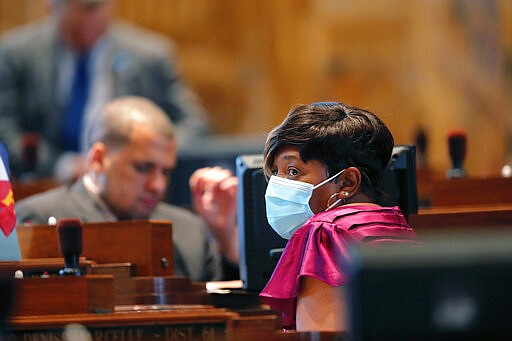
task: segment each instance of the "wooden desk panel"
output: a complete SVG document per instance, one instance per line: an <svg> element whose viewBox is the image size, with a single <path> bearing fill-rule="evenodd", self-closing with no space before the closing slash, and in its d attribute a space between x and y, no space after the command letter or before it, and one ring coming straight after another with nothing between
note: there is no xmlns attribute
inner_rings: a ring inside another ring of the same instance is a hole
<svg viewBox="0 0 512 341"><path fill-rule="evenodd" d="M82 255L99 263L114 263L125 262L133 264L136 269L136 275L143 276L168 276L173 274L173 258L172 225L170 221L122 221L124 222L83 223L83 250ZM61 257L58 241L58 235L55 227L47 225L19 225L17 229L22 258L52 258Z"/></svg>
<svg viewBox="0 0 512 341"><path fill-rule="evenodd" d="M179 306L174 309L166 306L164 310L141 310L133 309L129 311L100 314L78 314L56 315L26 316L11 318L8 323L6 340L61 340L63 332L66 326L78 325L85 327L92 340L102 341L109 340L123 340L127 341L144 340L222 340L226 338L227 330L231 328L232 319L237 314L223 309L205 306L187 307Z"/></svg>
<svg viewBox="0 0 512 341"><path fill-rule="evenodd" d="M279 314L261 305L244 308L239 304L235 310L228 307L217 307L207 304L160 304L138 305L116 305L113 310L99 313L62 313L63 301L78 299L68 293L60 293L55 301L55 305L61 305L48 313L35 315L33 309L30 314L21 315L17 313L11 315L7 322L5 339L11 341L62 340L64 331L73 326L74 333L81 332L94 341L177 340L252 340L256 341L267 340L299 340L303 341L314 340L341 340L347 335L343 333L283 333ZM137 278L141 282L137 285L144 287L155 281L160 282L160 287L171 287L171 291L194 291L199 288L189 286L187 280L179 277L175 283L163 281L163 279ZM34 294L30 301L24 303L37 305L46 299ZM40 281L39 289L44 291L46 279L30 279L33 283ZM57 280L80 282L80 278L74 277L61 278Z"/></svg>
<svg viewBox="0 0 512 341"><path fill-rule="evenodd" d="M429 185L430 204L432 207L455 206L482 205L512 204L512 178L493 177L491 178L476 178L454 179L440 179L432 180Z"/></svg>
<svg viewBox="0 0 512 341"><path fill-rule="evenodd" d="M170 276L160 277L140 277L120 278L116 278L116 304L121 305L132 305L137 304L142 305L146 305L150 304L155 305L175 305L179 304L186 305L211 305L212 301L210 296L207 292L205 283L194 283L187 277Z"/></svg>
<svg viewBox="0 0 512 341"><path fill-rule="evenodd" d="M47 258L27 259L23 259L19 261L0 261L0 277L4 276L7 277L14 277L17 270L22 270L24 277L39 277L45 273L49 275L56 275L64 266L64 259L60 257L58 258ZM93 269L97 264L93 261L87 260L83 257L80 257L79 262L79 267L83 274L88 274L93 273Z"/></svg>
<svg viewBox="0 0 512 341"><path fill-rule="evenodd" d="M86 276L63 276L43 278L30 278L14 279L14 297L11 316L26 316L45 315L83 313L113 311L115 301L113 276L107 275L88 275Z"/></svg>
<svg viewBox="0 0 512 341"><path fill-rule="evenodd" d="M512 229L512 204L510 205L489 205L458 207L443 207L420 210L418 214L410 215L409 219L410 225L418 232L429 231L455 230L453 229L467 230L499 228L508 229Z"/></svg>
<svg viewBox="0 0 512 341"><path fill-rule="evenodd" d="M289 341L332 341L351 340L348 334L343 332L285 332L280 328L275 315L269 314L249 317L240 315L229 310L204 306L187 307L179 306L173 307L167 306L160 310L147 310L119 312L108 314L85 314L42 316L22 317L9 320L6 336L8 341L62 340L64 329L71 327L87 335L93 341L137 341L148 340L169 341L173 340L194 341L272 341L276 340Z"/></svg>
<svg viewBox="0 0 512 341"><path fill-rule="evenodd" d="M132 265L128 263L97 264L80 257L80 267L84 276L92 277L102 275L107 275L112 278L113 284L112 300L117 305L150 304L175 304L191 305L203 304L212 305L212 296L206 291L206 282L192 282L189 277L179 276L133 276ZM50 290L49 283L59 278L65 281L71 278L58 276L58 271L64 267L63 258L46 258L44 259L28 259L20 261L6 261L0 262L0 277L14 278L16 270L21 270L25 279L35 279L34 291L41 293L43 299L48 293L42 289ZM67 287L63 285L57 292L65 292ZM38 299L37 295L29 299L34 303ZM81 277L71 277L78 282ZM20 296L25 300L28 295L24 294ZM24 284L30 282L26 280L19 283ZM24 293L31 293L25 289ZM49 279L43 277L54 277Z"/></svg>

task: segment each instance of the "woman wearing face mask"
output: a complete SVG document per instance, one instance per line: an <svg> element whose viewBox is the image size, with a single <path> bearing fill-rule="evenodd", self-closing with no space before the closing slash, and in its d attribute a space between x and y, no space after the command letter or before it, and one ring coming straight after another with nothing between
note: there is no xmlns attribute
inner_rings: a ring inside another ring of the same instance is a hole
<svg viewBox="0 0 512 341"><path fill-rule="evenodd" d="M349 279L345 265L349 260L348 247L353 244L365 243L416 242L416 236L398 207L384 207L377 204L381 194L377 188L391 155L394 143L392 135L383 122L372 113L362 109L335 102L322 102L300 106L290 111L284 121L269 133L264 150L264 168L266 175L270 178L265 196L268 221L275 231L289 241L271 278L261 294L261 299L275 309L281 311L285 328L295 328L299 331L342 331L347 329L344 303L345 295L342 289Z"/></svg>

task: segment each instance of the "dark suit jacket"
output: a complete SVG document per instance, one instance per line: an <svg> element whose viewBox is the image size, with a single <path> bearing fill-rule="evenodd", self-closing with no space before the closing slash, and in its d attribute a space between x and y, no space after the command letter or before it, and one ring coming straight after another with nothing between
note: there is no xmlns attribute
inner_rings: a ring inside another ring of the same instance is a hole
<svg viewBox="0 0 512 341"><path fill-rule="evenodd" d="M160 203L149 219L171 220L173 224L174 262L175 275L189 276L194 281L220 280L222 276L221 258L204 221L198 216L185 209L164 203ZM53 216L58 220L64 218L78 218L85 222L99 222L112 220L107 212L91 195L80 180L70 186L63 186L27 198L16 202L15 206L18 223L46 224L49 217Z"/></svg>
<svg viewBox="0 0 512 341"><path fill-rule="evenodd" d="M11 168L16 175L20 168L21 152L20 137L27 132L37 132L41 138L39 146L39 174L50 175L56 158L62 151L59 145L60 133L64 103L60 103L56 91L56 71L59 67L57 56L61 48L54 24L51 20L46 19L16 29L6 34L0 45L0 139L7 144L11 159ZM108 51L110 58L113 97L125 95L137 95L147 97L163 108L170 116L177 127L178 139L192 138L209 130L205 111L199 104L195 95L180 80L173 65L172 46L169 40L161 36L125 23L118 22L113 24L106 35Z"/></svg>

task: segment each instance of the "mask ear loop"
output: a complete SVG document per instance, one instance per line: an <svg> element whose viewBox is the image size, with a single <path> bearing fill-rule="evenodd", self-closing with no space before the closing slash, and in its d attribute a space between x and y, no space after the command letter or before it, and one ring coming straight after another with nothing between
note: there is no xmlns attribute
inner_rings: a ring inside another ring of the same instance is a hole
<svg viewBox="0 0 512 341"><path fill-rule="evenodd" d="M335 203L330 204L331 200L335 198L339 195L340 192L335 192L337 193L332 194L328 200L327 205L326 211L331 209L337 206L341 203L341 204L345 204L347 198L339 198L339 199L334 202ZM346 169L343 169L335 175L325 180L319 184L314 187L315 188L319 187L337 177L342 174L343 174ZM346 191L342 194L346 197L350 194Z"/></svg>
<svg viewBox="0 0 512 341"><path fill-rule="evenodd" d="M331 181L335 178L343 174L346 169L344 169L342 170L333 176L326 179L320 183L314 186L313 189L315 189L322 186L327 183Z"/></svg>

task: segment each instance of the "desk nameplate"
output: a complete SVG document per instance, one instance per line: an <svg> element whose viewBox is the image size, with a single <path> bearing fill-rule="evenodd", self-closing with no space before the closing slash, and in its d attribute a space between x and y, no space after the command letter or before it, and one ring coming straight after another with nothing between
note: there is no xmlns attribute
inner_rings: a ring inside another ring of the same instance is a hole
<svg viewBox="0 0 512 341"><path fill-rule="evenodd" d="M224 309L215 308L207 309L203 307L198 309L164 311L160 310L156 311L121 312L102 314L81 314L15 317L9 320L5 340L10 341L58 341L63 340L64 327L77 325L85 327L92 341L122 341L155 340L165 341L170 340L191 340L195 341L220 340L225 339L227 331L230 327L235 314Z"/></svg>
<svg viewBox="0 0 512 341"><path fill-rule="evenodd" d="M67 333L73 333L70 335L81 335L85 336L84 340L99 341L143 341L150 340L169 341L173 340L194 341L209 341L224 340L226 337L226 323L205 323L199 324L195 323L185 324L139 325L104 327L87 327L85 331L77 329L77 327L67 328ZM15 331L9 332L4 339L4 341L62 341L68 339L64 337L64 327L59 329Z"/></svg>

